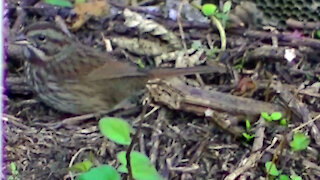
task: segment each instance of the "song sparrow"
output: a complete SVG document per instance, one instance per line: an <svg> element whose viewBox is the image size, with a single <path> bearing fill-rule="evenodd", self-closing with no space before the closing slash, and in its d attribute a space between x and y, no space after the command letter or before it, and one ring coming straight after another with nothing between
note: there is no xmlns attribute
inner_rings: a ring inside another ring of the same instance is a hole
<svg viewBox="0 0 320 180"><path fill-rule="evenodd" d="M23 45L26 62L26 76L31 87L43 102L52 107L58 110L75 114L81 114L105 110L109 110L138 90L143 88L148 80L157 77L162 77L202 73L215 72L219 70L206 66L202 66L190 68L172 69L161 69L141 70L136 66L128 62L116 60L114 56L109 53L98 51L98 50L84 45L75 39L68 36L59 28L55 24L47 22L39 22L29 26L25 29L23 38L17 38L16 44Z"/></svg>

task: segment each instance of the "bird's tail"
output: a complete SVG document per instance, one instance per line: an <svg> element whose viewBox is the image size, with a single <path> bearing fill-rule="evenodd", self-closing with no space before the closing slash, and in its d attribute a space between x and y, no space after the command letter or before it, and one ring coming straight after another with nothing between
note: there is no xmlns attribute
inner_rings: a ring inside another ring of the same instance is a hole
<svg viewBox="0 0 320 180"><path fill-rule="evenodd" d="M182 68L160 68L149 71L149 76L152 78L163 78L172 76L176 76L189 75L195 74L216 73L222 73L226 72L226 67L222 65L218 64L213 64L215 65L209 65L192 67Z"/></svg>

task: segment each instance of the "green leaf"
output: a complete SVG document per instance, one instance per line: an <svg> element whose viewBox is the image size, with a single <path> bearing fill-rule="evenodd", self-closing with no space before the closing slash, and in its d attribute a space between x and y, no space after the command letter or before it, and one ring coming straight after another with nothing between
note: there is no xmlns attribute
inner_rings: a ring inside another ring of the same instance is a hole
<svg viewBox="0 0 320 180"><path fill-rule="evenodd" d="M242 135L247 139L245 140L249 141L255 137L256 136L252 135L246 133L242 133Z"/></svg>
<svg viewBox="0 0 320 180"><path fill-rule="evenodd" d="M281 180L290 180L290 178L286 175L282 175L284 174L280 175L278 179Z"/></svg>
<svg viewBox="0 0 320 180"><path fill-rule="evenodd" d="M281 119L279 123L281 123L279 124L283 126L287 125L287 121L284 117L283 119Z"/></svg>
<svg viewBox="0 0 320 180"><path fill-rule="evenodd" d="M133 130L131 126L124 120L119 118L106 117L99 120L99 128L102 134L109 139L119 144L124 145L128 145L131 143L130 132L133 132Z"/></svg>
<svg viewBox="0 0 320 180"><path fill-rule="evenodd" d="M273 120L272 119L267 112L261 112L261 117L265 119L265 120L269 122Z"/></svg>
<svg viewBox="0 0 320 180"><path fill-rule="evenodd" d="M217 56L215 55L218 54L219 50L217 47L212 48L214 49L205 49L205 55L206 55L208 59L213 59Z"/></svg>
<svg viewBox="0 0 320 180"><path fill-rule="evenodd" d="M11 162L10 165L10 171L12 175L18 175L19 173L14 162Z"/></svg>
<svg viewBox="0 0 320 180"><path fill-rule="evenodd" d="M227 21L228 19L229 18L227 14L221 13L216 13L216 15L215 16L223 22L224 25Z"/></svg>
<svg viewBox="0 0 320 180"><path fill-rule="evenodd" d="M291 180L301 180L303 179L299 176L295 175L292 175L290 176Z"/></svg>
<svg viewBox="0 0 320 180"><path fill-rule="evenodd" d="M250 122L247 118L245 121L246 129L246 131L249 131L251 126Z"/></svg>
<svg viewBox="0 0 320 180"><path fill-rule="evenodd" d="M217 6L213 4L209 4L208 2L208 4L204 4L201 8L202 13L206 16L210 16L214 15L217 9Z"/></svg>
<svg viewBox="0 0 320 180"><path fill-rule="evenodd" d="M236 61L233 65L233 66L236 70L240 70L243 69L245 61L243 57L241 57L241 58L236 60Z"/></svg>
<svg viewBox="0 0 320 180"><path fill-rule="evenodd" d="M290 145L293 151L300 151L306 149L310 143L310 141L309 137L305 135L302 133L298 132L293 135L293 139L290 143Z"/></svg>
<svg viewBox="0 0 320 180"><path fill-rule="evenodd" d="M76 172L85 172L89 171L92 166L93 165L91 161L87 160L84 160L84 161L77 163L70 167L69 169Z"/></svg>
<svg viewBox="0 0 320 180"><path fill-rule="evenodd" d="M196 50L200 49L202 46L201 41L199 40L196 40L192 41L191 47Z"/></svg>
<svg viewBox="0 0 320 180"><path fill-rule="evenodd" d="M231 1L226 1L223 6L223 13L229 13L231 9L232 4Z"/></svg>
<svg viewBox="0 0 320 180"><path fill-rule="evenodd" d="M10 171L12 172L17 171L17 170L16 166L14 162L11 162L10 165Z"/></svg>
<svg viewBox="0 0 320 180"><path fill-rule="evenodd" d="M72 4L67 0L44 0L44 2L50 5L58 6L63 7L65 7L72 8Z"/></svg>
<svg viewBox="0 0 320 180"><path fill-rule="evenodd" d="M144 63L143 63L142 59L139 58L136 62L136 64L137 64L139 68L144 69L145 67Z"/></svg>
<svg viewBox="0 0 320 180"><path fill-rule="evenodd" d="M282 113L280 112L275 112L271 113L271 116L270 116L272 120L280 120L282 117Z"/></svg>
<svg viewBox="0 0 320 180"><path fill-rule="evenodd" d="M77 180L120 180L120 176L118 172L111 166L107 165L101 165L101 166L94 168L93 168L88 172L82 174L75 179Z"/></svg>
<svg viewBox="0 0 320 180"><path fill-rule="evenodd" d="M282 171L278 171L275 164L269 161L265 163L265 167L266 171L267 172L271 175L274 176L278 176L281 172Z"/></svg>
<svg viewBox="0 0 320 180"><path fill-rule="evenodd" d="M315 33L315 37L318 39L320 39L320 30L316 30Z"/></svg>
<svg viewBox="0 0 320 180"><path fill-rule="evenodd" d="M148 157L141 153L134 151L130 153L130 159L132 174L134 179L137 180L162 180L162 178L158 173L155 168L150 162ZM118 160L121 164L118 169L119 172L127 173L128 172L127 168L126 153L127 152L123 151L117 154L117 158Z"/></svg>

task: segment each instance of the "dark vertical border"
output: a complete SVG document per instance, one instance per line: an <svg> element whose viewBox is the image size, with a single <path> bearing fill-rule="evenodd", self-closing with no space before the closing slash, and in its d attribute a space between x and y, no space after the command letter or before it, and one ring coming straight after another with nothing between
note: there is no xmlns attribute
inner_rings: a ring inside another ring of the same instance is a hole
<svg viewBox="0 0 320 180"><path fill-rule="evenodd" d="M3 121L4 113L3 111L5 104L3 100L3 94L5 87L4 79L5 75L5 71L4 69L5 65L5 61L7 57L7 55L5 43L9 34L8 30L7 32L8 23L6 13L7 13L6 4L5 0L0 1L0 15L1 13L0 22L1 26L0 27L1 34L0 37L0 41L1 49L0 53L1 57L0 66L0 72L1 88L0 99L1 103L0 110L0 148L0 165L1 169L0 174L1 179L6 179L4 170L7 168L5 168L4 157L5 157L4 152L5 147L4 146L4 135L5 137L4 130L4 123Z"/></svg>

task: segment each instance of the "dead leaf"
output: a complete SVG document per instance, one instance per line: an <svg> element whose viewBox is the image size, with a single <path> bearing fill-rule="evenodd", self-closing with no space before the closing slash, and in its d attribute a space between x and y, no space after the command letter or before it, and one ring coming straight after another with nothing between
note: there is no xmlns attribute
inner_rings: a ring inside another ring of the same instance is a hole
<svg viewBox="0 0 320 180"><path fill-rule="evenodd" d="M92 1L84 3L79 3L75 4L74 9L75 13L77 14L77 18L75 22L73 24L71 28L72 30L76 30L80 28L90 17L95 16L100 16L105 15L109 13L109 9L110 7L108 3L104 0L92 0Z"/></svg>

